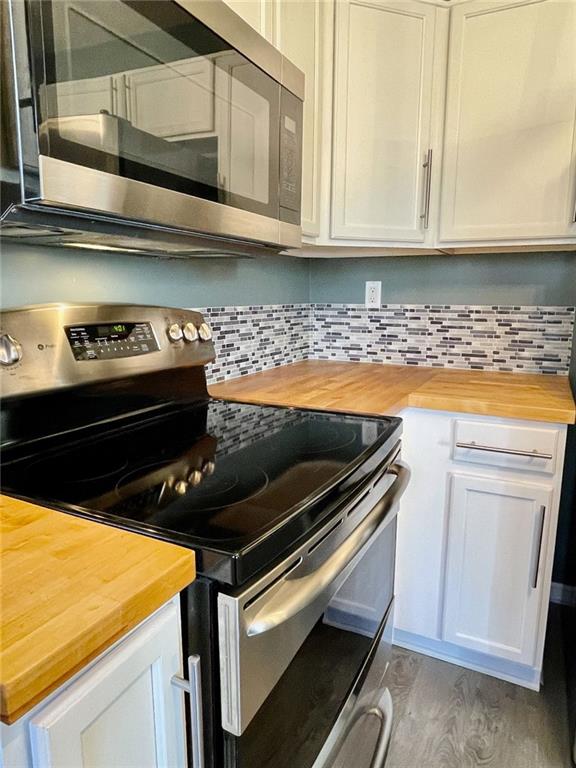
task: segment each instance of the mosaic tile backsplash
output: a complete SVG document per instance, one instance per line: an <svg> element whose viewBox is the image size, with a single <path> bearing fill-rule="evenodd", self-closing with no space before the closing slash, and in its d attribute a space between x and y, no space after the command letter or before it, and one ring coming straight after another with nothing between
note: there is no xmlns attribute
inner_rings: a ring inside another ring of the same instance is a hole
<svg viewBox="0 0 576 768"><path fill-rule="evenodd" d="M567 375L570 363L571 345L574 322L574 307L434 305L384 305L378 310L367 309L362 305L313 304L313 327L310 358L367 361L396 364Z"/></svg>
<svg viewBox="0 0 576 768"><path fill-rule="evenodd" d="M516 372L568 375L575 312L573 307L457 305L384 305L378 309L366 309L364 305L342 304L286 304L231 307L209 307L201 309L213 327L217 358L207 371L210 383L233 378L304 359L327 359Z"/></svg>
<svg viewBox="0 0 576 768"><path fill-rule="evenodd" d="M283 304L275 305L208 307L200 309L212 327L216 351L216 361L206 369L209 384L268 369L307 358L310 349L311 329L310 304Z"/></svg>

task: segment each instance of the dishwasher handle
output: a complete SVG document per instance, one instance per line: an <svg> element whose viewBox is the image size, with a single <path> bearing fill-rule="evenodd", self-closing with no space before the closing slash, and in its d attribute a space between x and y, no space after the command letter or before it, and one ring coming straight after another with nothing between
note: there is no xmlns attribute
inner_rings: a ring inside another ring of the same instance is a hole
<svg viewBox="0 0 576 768"><path fill-rule="evenodd" d="M273 596L249 622L245 632L249 637L263 634L283 624L315 601L324 591L341 574L377 531L381 524L403 493L409 481L410 471L402 461L398 460L389 466L387 471L395 476L395 480L387 491L361 523L357 526L339 548L328 557L317 570L299 579L287 580L283 583Z"/></svg>

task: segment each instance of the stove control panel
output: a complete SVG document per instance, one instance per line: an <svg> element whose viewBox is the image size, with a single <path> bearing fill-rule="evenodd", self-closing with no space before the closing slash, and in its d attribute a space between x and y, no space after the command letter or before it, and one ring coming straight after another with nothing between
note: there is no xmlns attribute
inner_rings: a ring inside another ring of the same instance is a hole
<svg viewBox="0 0 576 768"><path fill-rule="evenodd" d="M64 329L74 356L77 361L115 359L142 355L160 350L150 322L119 322L115 323L80 325L69 326Z"/></svg>
<svg viewBox="0 0 576 768"><path fill-rule="evenodd" d="M178 368L204 367L215 359L212 331L200 312L183 308L119 304L72 304L60 303L26 307L0 312L0 388L5 398L71 387L159 372L168 372Z"/></svg>

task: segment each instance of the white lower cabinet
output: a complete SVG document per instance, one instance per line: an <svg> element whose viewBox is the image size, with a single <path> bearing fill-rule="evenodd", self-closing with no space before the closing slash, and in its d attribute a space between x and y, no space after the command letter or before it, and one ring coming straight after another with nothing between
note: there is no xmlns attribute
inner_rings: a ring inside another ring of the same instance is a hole
<svg viewBox="0 0 576 768"><path fill-rule="evenodd" d="M403 498L399 515L396 580L395 644L440 658L536 689L540 683L566 434L566 426L417 409L408 409L401 414L404 420L403 456L412 469L411 481ZM510 467L517 452L517 466ZM482 435L482 442L473 438Z"/></svg>
<svg viewBox="0 0 576 768"><path fill-rule="evenodd" d="M183 692L171 683L172 676L182 674L182 654L178 603L172 600L89 667L12 726L2 725L2 751L0 763L4 768L183 768L186 764L186 736Z"/></svg>
<svg viewBox="0 0 576 768"><path fill-rule="evenodd" d="M541 588L540 572L543 556L547 549L546 542L552 491L549 486L485 477L454 474L451 478L451 488L448 512L448 544L447 548L443 639L463 647L529 665L534 664Z"/></svg>

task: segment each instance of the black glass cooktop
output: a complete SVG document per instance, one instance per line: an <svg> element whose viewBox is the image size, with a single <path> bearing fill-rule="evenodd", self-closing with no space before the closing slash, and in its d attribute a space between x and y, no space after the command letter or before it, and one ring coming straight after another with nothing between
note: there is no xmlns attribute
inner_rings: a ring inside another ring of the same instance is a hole
<svg viewBox="0 0 576 768"><path fill-rule="evenodd" d="M375 419L274 407L266 407L212 400L171 414L66 445L14 462L6 455L2 483L5 490L99 520L146 533L197 549L199 570L230 582L244 580L318 523L375 470L397 439L400 419Z"/></svg>

